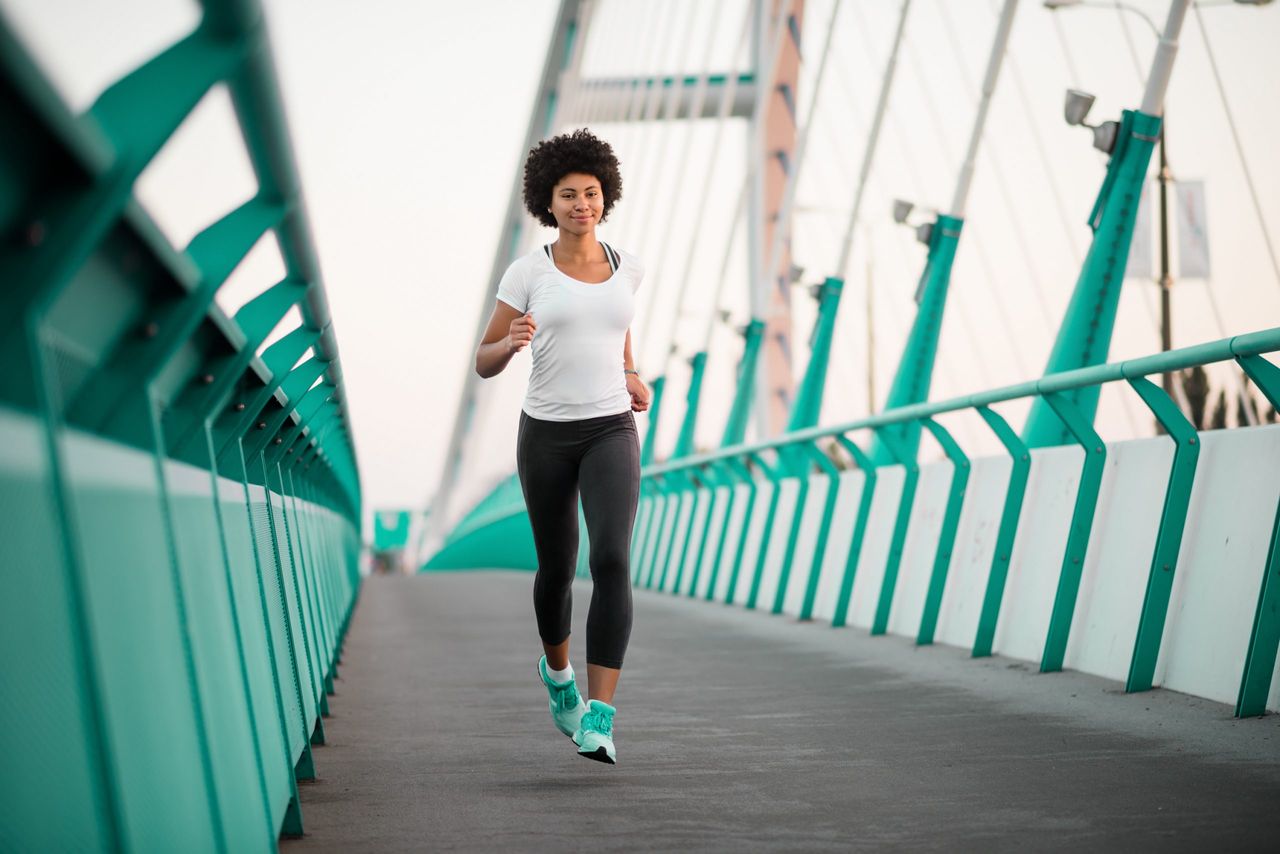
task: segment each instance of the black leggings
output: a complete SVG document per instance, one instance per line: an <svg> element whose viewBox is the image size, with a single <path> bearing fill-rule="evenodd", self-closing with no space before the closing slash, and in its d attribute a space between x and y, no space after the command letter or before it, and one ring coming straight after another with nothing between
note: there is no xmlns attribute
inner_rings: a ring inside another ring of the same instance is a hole
<svg viewBox="0 0 1280 854"><path fill-rule="evenodd" d="M532 589L539 636L545 644L558 645L570 635L571 585L575 575L579 540L578 505L579 491L590 543L589 565L594 584L587 622L586 656L588 664L620 669L630 635L632 616L629 552L639 493L639 442L633 414L629 411L615 415L565 422L539 420L522 413L517 444L518 471L530 520L539 564Z"/></svg>

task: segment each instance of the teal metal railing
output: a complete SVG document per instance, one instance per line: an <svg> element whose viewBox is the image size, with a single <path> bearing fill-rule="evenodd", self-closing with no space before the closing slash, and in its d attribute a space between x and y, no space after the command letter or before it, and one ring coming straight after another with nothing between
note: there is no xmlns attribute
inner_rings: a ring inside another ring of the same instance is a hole
<svg viewBox="0 0 1280 854"><path fill-rule="evenodd" d="M770 602L758 601L770 540L777 532L774 520L783 479L799 478L801 493L814 470L832 478L798 616L811 618L840 471L817 443L834 440L866 474L832 623L845 625L880 467L846 434L867 429L905 471L871 633L887 632L920 466L898 436L908 425L931 432L955 467L916 641L932 643L971 464L959 445L934 418L945 413L975 411L992 430L1013 462L973 649L974 656L990 655L1031 462L1029 449L992 406L1017 399L1043 400L1061 420L1085 454L1039 669L1061 670L1098 500L1107 447L1070 395L1122 380L1131 386L1165 429L1175 449L1126 688L1133 692L1151 688L1200 449L1197 432L1165 392L1145 377L1233 359L1271 403L1280 406L1280 369L1260 355L1280 349L1280 327L1142 358L1068 371L1012 386L937 402L903 407L845 424L794 431L772 441L744 444L646 467L643 472L645 495L632 554L640 563L634 579L639 586L654 587L651 561L657 545L678 535L674 529L645 525L658 505L699 486L712 490L709 520L722 493L716 486L745 485L747 509L736 542L728 540L728 520L739 491L723 491L728 503L715 554L733 556L725 601L730 601L747 572L745 607L781 612L799 536L799 509L788 526L776 594ZM1280 509L1273 528L1236 707L1237 716L1259 715L1264 712L1280 637ZM752 513L763 480L773 484L753 567L743 565ZM697 579L710 525L706 525L685 593L703 589L708 600L722 587L714 577L704 586ZM683 522L685 543L694 536L696 519L691 515ZM719 559L709 571L722 571Z"/></svg>
<svg viewBox="0 0 1280 854"><path fill-rule="evenodd" d="M0 17L0 388L0 518L5 526L6 567L0 592L0 750L6 767L0 787L0 850L274 850L279 833L302 832L296 780L315 776L311 745L324 742L323 719L358 586L360 488L334 335L312 243L259 6L249 0L208 1L197 29L106 89L85 115L71 115L6 22ZM259 188L252 198L203 230L182 251L172 247L133 196L135 181L203 97L220 83L229 91ZM228 318L213 299L254 245L269 232L277 238L287 275ZM263 343L295 305L303 323L269 347Z"/></svg>

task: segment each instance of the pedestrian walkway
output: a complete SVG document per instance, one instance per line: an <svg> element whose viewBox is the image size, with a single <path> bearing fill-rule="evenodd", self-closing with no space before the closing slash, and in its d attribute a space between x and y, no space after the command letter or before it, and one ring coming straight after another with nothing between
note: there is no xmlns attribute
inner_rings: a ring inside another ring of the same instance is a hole
<svg viewBox="0 0 1280 854"><path fill-rule="evenodd" d="M1023 850L1061 849L1262 850L1280 837L1280 716L1235 720L1229 707L1169 692L1124 695L1118 684L1074 673L1043 675L1005 659L974 660L952 647L915 648L909 642L637 590L635 627L617 703L618 767L583 761L551 724L534 668L538 656L528 573L473 572L367 578L349 634L323 746L316 749L317 781L300 785L306 837L281 843L284 852L450 850ZM574 638L582 640L589 586L576 588ZM584 675L583 648L573 651L575 667Z"/></svg>

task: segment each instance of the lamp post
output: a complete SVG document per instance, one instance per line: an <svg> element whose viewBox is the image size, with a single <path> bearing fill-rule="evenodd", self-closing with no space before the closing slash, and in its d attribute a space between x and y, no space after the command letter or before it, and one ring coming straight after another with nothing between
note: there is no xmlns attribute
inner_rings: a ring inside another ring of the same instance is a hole
<svg viewBox="0 0 1280 854"><path fill-rule="evenodd" d="M1166 155L1167 113L1166 109L1159 134L1158 147L1159 166L1157 179L1159 187L1160 265L1159 277L1156 281L1160 289L1160 334L1162 351L1172 350L1171 311L1171 287L1173 283L1169 265L1168 186L1173 179ZM1107 8L1116 9L1134 14L1145 22L1158 41L1161 33L1154 21L1142 10L1124 3L1087 2L1083 0L1045 0L1044 5L1049 10L1076 7ZM1162 385L1165 393L1173 394L1173 375L1165 372L1162 376ZM1077 121L1072 121L1070 93L1067 111L1069 124L1084 124L1082 112ZM1090 97L1088 104L1083 107L1085 114L1093 101Z"/></svg>
<svg viewBox="0 0 1280 854"><path fill-rule="evenodd" d="M1156 281L1160 289L1161 327L1161 350L1166 351L1172 350L1171 313L1171 288L1173 283L1169 258L1169 226L1168 191L1173 179L1166 154L1167 114L1165 110L1159 135L1158 146L1159 167L1157 179L1159 187L1160 263L1159 277ZM1136 15L1146 23L1158 42L1162 34L1155 22L1141 9L1123 2L1107 2L1100 0L1044 0L1044 7L1052 11L1074 7L1116 9ZM1072 111L1072 94L1068 93L1067 119L1069 124L1084 124L1084 116L1092 102L1092 97L1077 100L1076 104L1082 111L1075 117ZM1201 0L1195 4L1202 7L1228 5L1264 6L1272 0L1224 0L1220 2L1207 2ZM1173 394L1173 375L1165 372L1162 376L1162 385L1165 393ZM1095 145L1099 147L1098 131L1095 127Z"/></svg>

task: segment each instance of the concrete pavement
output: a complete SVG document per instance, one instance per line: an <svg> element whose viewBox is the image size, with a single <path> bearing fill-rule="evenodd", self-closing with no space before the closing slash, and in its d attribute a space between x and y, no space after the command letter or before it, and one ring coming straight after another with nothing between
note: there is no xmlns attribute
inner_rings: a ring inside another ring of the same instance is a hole
<svg viewBox="0 0 1280 854"><path fill-rule="evenodd" d="M538 652L528 573L492 572L367 578L348 638L323 746L314 752L319 779L300 787L306 836L280 845L289 854L326 851L825 850L1273 850L1280 836L1280 717L1235 721L1229 707L1165 691L1126 696L1117 683L1072 673L1044 675L1008 659L971 660L961 649L915 647L909 642L637 590L635 626L616 706L617 767L580 759L551 723L535 670ZM574 639L583 639L589 584L575 588ZM584 649L574 647L573 664L585 683Z"/></svg>

